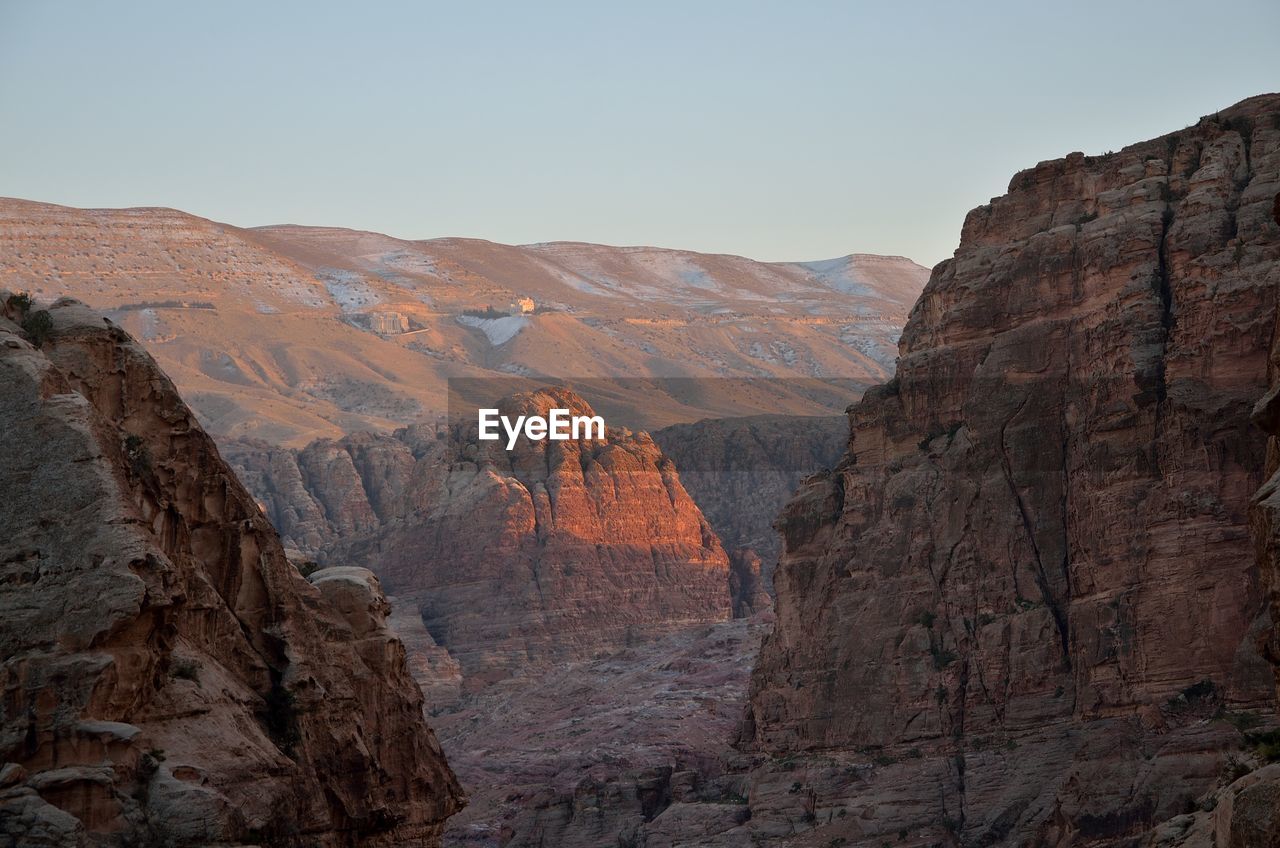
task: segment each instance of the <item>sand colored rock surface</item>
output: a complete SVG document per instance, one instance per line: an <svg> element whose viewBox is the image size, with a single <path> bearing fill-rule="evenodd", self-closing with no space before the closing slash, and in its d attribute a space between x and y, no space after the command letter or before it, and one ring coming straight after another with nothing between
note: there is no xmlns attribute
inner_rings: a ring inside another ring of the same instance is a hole
<svg viewBox="0 0 1280 848"><path fill-rule="evenodd" d="M966 844L1113 845L1141 839L1215 790L1232 767L1228 759L1249 746L1239 727L1274 721L1275 684L1255 646L1275 630L1250 536L1249 502L1264 479L1265 437L1250 421L1250 410L1268 388L1280 265L1280 233L1269 212L1280 186L1280 95L1255 98L1176 133L1103 156L1072 155L1016 174L1007 194L969 213L956 256L936 268L904 332L896 377L852 407L850 451L835 472L810 481L780 518L785 548L775 579L778 621L755 670L744 744L765 759L752 776L752 828L795 845Z"/></svg>
<svg viewBox="0 0 1280 848"><path fill-rule="evenodd" d="M0 841L22 846L254 844L333 846L435 845L447 816L461 807L461 792L422 713L422 697L405 667L404 649L386 626L386 603L372 574L358 569L320 571L309 584L287 560L276 535L155 362L125 332L79 304L61 301L48 308L50 331L39 350L19 328L20 310L7 307L0 321L0 445L0 586L0 686Z"/></svg>

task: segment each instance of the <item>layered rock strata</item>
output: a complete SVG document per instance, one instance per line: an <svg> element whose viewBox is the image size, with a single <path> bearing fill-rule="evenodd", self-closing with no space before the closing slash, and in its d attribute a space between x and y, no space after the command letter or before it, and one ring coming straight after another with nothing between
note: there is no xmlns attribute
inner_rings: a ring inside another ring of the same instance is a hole
<svg viewBox="0 0 1280 848"><path fill-rule="evenodd" d="M1280 186L1280 95L1252 99L1176 133L1102 156L1071 155L1016 174L1007 194L969 213L955 257L937 266L903 334L896 377L852 407L850 449L836 470L809 482L780 518L785 549L776 575L777 628L766 641L753 680L744 743L761 758L751 797L753 830L803 844L1115 845L1137 840L1230 777L1231 758L1252 744L1241 728L1275 721L1275 684L1255 645L1275 631L1249 529L1249 501L1263 479L1265 440L1249 421L1252 405L1267 389L1280 266L1280 236L1269 212Z"/></svg>
<svg viewBox="0 0 1280 848"><path fill-rule="evenodd" d="M729 557L681 482L675 467L647 434L609 426L606 440L521 441L509 452L502 441L479 441L473 424L438 432L424 427L405 428L392 436L358 433L337 441L322 440L296 452L257 443L237 442L228 447L231 460L289 543L321 562L348 562L371 567L400 599L419 608L428 631L413 643L446 648L481 685L488 675L559 659L583 659L689 624L722 620L733 613L731 587L740 586L742 610L768 605L760 586L759 565L743 559L730 579ZM503 415L547 414L552 407L590 416L593 410L577 395L561 388L515 395L499 403ZM421 663L440 663L423 653Z"/></svg>
<svg viewBox="0 0 1280 848"><path fill-rule="evenodd" d="M423 717L421 695L405 667L404 649L386 626L386 604L372 575L362 570L321 571L310 585L288 561L275 533L157 365L124 332L75 302L59 302L46 310L4 297L0 326L0 609L0 841L17 845L257 844L323 846L434 845L448 816L462 805L462 793Z"/></svg>

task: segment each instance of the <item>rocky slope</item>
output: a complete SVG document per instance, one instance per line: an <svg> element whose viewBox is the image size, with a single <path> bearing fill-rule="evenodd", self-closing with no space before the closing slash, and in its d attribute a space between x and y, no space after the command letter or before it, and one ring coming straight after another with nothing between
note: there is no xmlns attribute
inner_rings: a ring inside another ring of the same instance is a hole
<svg viewBox="0 0 1280 848"><path fill-rule="evenodd" d="M1280 186L1280 95L1255 98L1173 134L1102 156L1071 155L1016 174L1006 195L969 213L955 257L936 268L904 331L896 377L851 408L851 448L836 471L809 482L780 519L785 548L775 579L778 621L754 672L745 744L763 759L753 776L751 828L798 845L1120 845L1135 842L1235 775L1232 759L1252 744L1240 728L1275 722L1275 684L1255 645L1275 631L1249 533L1249 501L1264 479L1264 435L1250 423L1250 409L1267 388L1280 268L1280 234L1270 212ZM1217 845L1274 845L1256 834Z"/></svg>
<svg viewBox="0 0 1280 848"><path fill-rule="evenodd" d="M774 520L806 476L834 467L846 451L849 429L847 418L772 415L714 419L674 425L653 432L653 438L677 466L683 483L727 549L745 584L757 573L762 590L772 591L772 571L780 550L780 539L773 527ZM750 594L745 587L737 595Z"/></svg>
<svg viewBox="0 0 1280 848"><path fill-rule="evenodd" d="M449 820L444 845L460 848L537 848L596 848L603 845L672 846L739 827L747 818L745 768L731 743L745 703L747 683L765 621L759 617L683 628L659 639L629 647L605 657L559 666L537 679L503 681L464 701L459 708L432 719L471 798L468 808Z"/></svg>
<svg viewBox="0 0 1280 848"><path fill-rule="evenodd" d="M507 393L544 385L549 377L689 377L706 381L696 398L633 384L614 400L641 418L644 429L716 415L750 412L838 413L847 402L840 394L807 392L799 378L842 376L864 387L887 377L898 333L928 271L904 258L857 254L820 263L773 263L671 250L563 243L517 247L467 239L407 241L373 233L310 227L237 228L169 209L85 210L0 198L0 286L50 299L70 295L106 312L151 351L216 438L247 437L295 447L360 430L386 431L443 412L448 379L467 377L505 381ZM757 398L745 398L725 377L763 378Z"/></svg>
<svg viewBox="0 0 1280 848"><path fill-rule="evenodd" d="M772 566L780 548L772 522L806 476L835 465L847 444L847 418L773 415L704 420L655 430L651 438L675 464L682 483L730 554L732 595L741 602L735 614L747 616L769 604ZM430 506L431 497L424 489L433 465L449 461L434 429L418 426L386 434L357 432L336 440L322 439L299 450L273 446L261 440L227 440L222 448L226 457L281 534L283 540L305 557L328 562L355 537L376 535L383 527Z"/></svg>
<svg viewBox="0 0 1280 848"><path fill-rule="evenodd" d="M721 620L731 615L729 561L716 536L681 483L675 467L647 434L609 426L606 441L530 442L524 439L509 453L500 442L479 442L474 422L438 432L424 427L405 428L392 436L359 433L337 441L321 440L297 452L243 441L229 446L229 458L288 542L321 561L366 564L401 601L419 607L429 636L458 660L474 687L505 673L559 659L582 659L689 624ZM593 411L579 396L561 388L511 396L498 404L504 415L545 414L552 406L590 415ZM746 609L760 602L758 586L746 586Z"/></svg>
<svg viewBox="0 0 1280 848"><path fill-rule="evenodd" d="M73 301L38 310L6 299L0 322L0 465L0 656L0 843L28 846L219 844L361 846L437 844L446 817L461 807L462 794L422 714L422 697L405 668L404 650L386 626L387 606L374 577L363 569L327 569L305 580L288 561L274 532L155 362L121 330Z"/></svg>

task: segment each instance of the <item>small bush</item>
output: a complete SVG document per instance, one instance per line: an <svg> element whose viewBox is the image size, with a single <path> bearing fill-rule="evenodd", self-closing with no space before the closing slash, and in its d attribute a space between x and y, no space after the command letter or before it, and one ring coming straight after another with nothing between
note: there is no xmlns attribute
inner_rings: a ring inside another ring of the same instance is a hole
<svg viewBox="0 0 1280 848"><path fill-rule="evenodd" d="M958 658L956 654L952 651L935 646L931 646L930 651L933 661L935 669L941 670L953 664Z"/></svg>
<svg viewBox="0 0 1280 848"><path fill-rule="evenodd" d="M199 682L199 674L200 666L196 661L188 659L176 659L171 664L169 673L171 678Z"/></svg>
<svg viewBox="0 0 1280 848"><path fill-rule="evenodd" d="M20 316L24 316L30 311L33 301L29 294L22 292L10 295L6 302L7 308L13 311Z"/></svg>
<svg viewBox="0 0 1280 848"><path fill-rule="evenodd" d="M509 312L497 309L491 305L487 305L484 309L469 309L462 312L464 316L486 319L494 319L511 316Z"/></svg>
<svg viewBox="0 0 1280 848"><path fill-rule="evenodd" d="M1256 747L1256 753L1260 758L1269 763L1280 761L1280 730L1273 730L1249 735L1250 740Z"/></svg>
<svg viewBox="0 0 1280 848"><path fill-rule="evenodd" d="M126 437L124 446L126 455L131 469L135 476L142 477L150 473L152 469L152 463L149 449L141 437L132 434Z"/></svg>
<svg viewBox="0 0 1280 848"><path fill-rule="evenodd" d="M1197 683L1187 687L1181 692L1182 696L1189 700L1214 697L1216 691L1216 687L1212 680L1204 679Z"/></svg>
<svg viewBox="0 0 1280 848"><path fill-rule="evenodd" d="M294 565L302 577L309 577L322 567L314 560L307 559L303 560L294 561Z"/></svg>
<svg viewBox="0 0 1280 848"><path fill-rule="evenodd" d="M1224 785L1228 785L1250 773L1253 769L1249 762L1233 755L1228 755L1224 764L1221 781Z"/></svg>
<svg viewBox="0 0 1280 848"><path fill-rule="evenodd" d="M22 321L21 325L24 331L29 337L33 345L37 348L41 348L51 335L53 330L52 318L46 310L40 310L26 316Z"/></svg>
<svg viewBox="0 0 1280 848"><path fill-rule="evenodd" d="M293 693L277 681L264 698L264 708L262 719L268 733L282 751L291 756L294 747L300 738L297 723L297 714L296 699Z"/></svg>
<svg viewBox="0 0 1280 848"><path fill-rule="evenodd" d="M1255 713L1245 712L1230 712L1224 714L1222 717L1240 732L1245 733L1257 726L1262 722L1262 718Z"/></svg>

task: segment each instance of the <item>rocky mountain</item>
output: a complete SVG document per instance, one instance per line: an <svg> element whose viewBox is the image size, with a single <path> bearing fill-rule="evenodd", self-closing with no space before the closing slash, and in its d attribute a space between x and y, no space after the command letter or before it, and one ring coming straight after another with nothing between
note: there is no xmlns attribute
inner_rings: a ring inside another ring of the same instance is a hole
<svg viewBox="0 0 1280 848"><path fill-rule="evenodd" d="M360 568L325 569L305 580L288 561L276 535L155 362L118 327L75 302L61 301L46 309L0 295L0 577L0 844L27 846L250 844L293 846L437 845L445 819L463 805L462 793L423 717L421 694L406 670L404 649L387 627L388 606L373 575Z"/></svg>
<svg viewBox="0 0 1280 848"><path fill-rule="evenodd" d="M294 447L360 430L383 432L444 412L451 377L500 381L508 393L536 388L553 378L698 378L697 396L635 383L611 400L646 429L707 417L772 412L839 413L850 393L825 391L799 378L842 378L862 387L884 380L892 367L898 333L928 271L904 258L856 254L825 262L777 263L653 248L560 243L516 247L466 239L408 241L368 232L291 226L243 229L167 209L83 210L19 200L0 200L0 284L47 299L71 295L103 311L142 342L174 380L208 431L219 438L246 437ZM714 378L749 378L761 381L755 394Z"/></svg>
<svg viewBox="0 0 1280 848"><path fill-rule="evenodd" d="M304 556L326 563L349 548L353 537L376 535L382 527L430 506L430 497L422 488L432 466L449 461L435 429L415 425L389 435L359 431L337 440L321 439L299 450L273 446L260 440L226 440L222 450L289 546ZM651 438L675 464L680 480L730 554L732 595L742 601L737 613L747 615L769 603L770 575L780 547L772 521L806 476L835 465L847 443L848 423L845 417L770 416L710 419L654 431Z"/></svg>
<svg viewBox="0 0 1280 848"><path fill-rule="evenodd" d="M1280 95L1251 99L1178 132L1101 156L1074 154L1018 173L1003 196L969 213L955 257L936 268L904 331L896 376L851 408L851 448L835 471L810 481L781 515L784 550L775 578L777 623L754 670L744 744L761 759L751 783L751 829L791 845L1170 845L1277 845L1275 766L1251 771L1273 754L1266 731L1276 723L1276 686L1258 643L1275 644L1276 621L1266 601L1275 573L1271 485L1252 500L1277 458L1249 414L1273 381L1280 227L1270 213L1280 188ZM1275 433L1270 399L1259 418Z"/></svg>
<svg viewBox="0 0 1280 848"><path fill-rule="evenodd" d="M397 598L420 609L429 637L457 660L474 687L506 673L560 659L583 659L684 626L727 619L731 612L729 560L709 525L682 485L676 468L647 434L610 426L605 440L520 442L512 452L499 442L480 442L474 422L439 431L423 427L404 428L392 436L360 433L335 441L322 439L297 452L253 442L229 445L229 458L289 543L321 562L362 564L374 570ZM553 407L588 416L595 413L579 396L563 388L514 395L497 403L503 415L546 414ZM745 608L752 608L757 587L748 586Z"/></svg>

